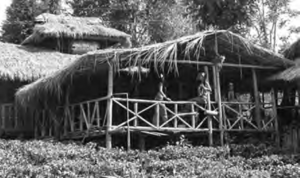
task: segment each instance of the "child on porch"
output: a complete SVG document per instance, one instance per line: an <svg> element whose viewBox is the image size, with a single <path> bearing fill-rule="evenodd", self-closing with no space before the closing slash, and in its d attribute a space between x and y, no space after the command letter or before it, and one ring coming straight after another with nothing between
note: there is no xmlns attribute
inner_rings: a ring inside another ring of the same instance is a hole
<svg viewBox="0 0 300 178"><path fill-rule="evenodd" d="M158 114L156 109L153 117L153 121L152 123L156 126L158 124L161 124L166 122L168 118L167 110L165 104L161 103L159 105L159 112ZM158 91L156 95L155 100L159 101L163 101L165 98L167 101L171 101L171 99L167 97L163 90L164 90L164 78L163 74L160 74L159 78L159 82ZM157 123L156 117L157 118L158 116L160 120L160 123ZM159 116L158 115L159 113Z"/></svg>

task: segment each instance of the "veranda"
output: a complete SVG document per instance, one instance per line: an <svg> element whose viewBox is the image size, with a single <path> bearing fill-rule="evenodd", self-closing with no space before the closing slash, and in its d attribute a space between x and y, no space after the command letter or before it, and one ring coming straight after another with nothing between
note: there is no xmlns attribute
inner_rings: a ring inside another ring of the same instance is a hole
<svg viewBox="0 0 300 178"><path fill-rule="evenodd" d="M148 99L130 98L130 92L114 93L114 68L110 67L108 78L108 85L107 96L78 103L67 105L58 109L61 114L63 128L62 137L67 139L106 135L106 148L112 148L112 139L111 135L123 132L128 133L127 142L130 148L130 134L136 132L145 135L149 134L158 136L176 132L189 133L207 133L210 145L214 145L213 138L213 133L216 132L220 134L220 139L222 146L224 143L224 132L273 132L276 136L276 141L279 142L278 133L278 126L276 105L277 100L273 89L260 92L258 83L257 70L272 69L263 67L251 65L243 65L223 64L223 70L234 68L242 69L252 73L252 83L253 87L243 93L250 95L254 94L254 101L249 101L233 100L235 101L222 100L221 84L220 77L223 73L218 71L218 67L212 63L206 62L195 62L188 65L194 65L203 66L208 75L213 87L213 92L209 97L209 104L205 107L187 99L178 101L157 101L153 99ZM55 131L55 119L50 119L46 117L56 117L50 111L47 115L45 109L41 115L35 115L38 117L35 121L35 137L42 137L53 136ZM167 121L163 122L157 113L155 126L152 121L154 112L160 113L159 104L166 104L167 112L169 117ZM261 98L266 94L271 94L271 100L265 101ZM178 96L182 95L183 89L179 80ZM183 106L188 106L192 109L189 111L182 111ZM206 114L200 116L198 112L203 112ZM266 116L265 112L271 114Z"/></svg>

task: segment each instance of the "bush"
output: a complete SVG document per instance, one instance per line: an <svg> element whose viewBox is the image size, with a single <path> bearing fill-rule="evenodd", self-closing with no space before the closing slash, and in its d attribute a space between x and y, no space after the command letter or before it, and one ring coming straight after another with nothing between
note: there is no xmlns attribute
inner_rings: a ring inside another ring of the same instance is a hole
<svg viewBox="0 0 300 178"><path fill-rule="evenodd" d="M108 150L104 148L97 148L97 144L89 143L85 145L80 145L72 143L66 144L55 142L33 141L25 141L23 142L15 140L10 141L0 140L0 174L4 177L99 177L105 175L120 177L189 177L211 178L213 177L236 178L250 177L255 178L259 177L264 178L273 177L277 178L282 177L300 177L300 168L295 157L280 155L275 149L261 145L257 146L249 145L233 145L229 147L193 147L185 144L174 146L170 145L156 151L152 150L145 152L141 152L134 150L126 152L123 148Z"/></svg>

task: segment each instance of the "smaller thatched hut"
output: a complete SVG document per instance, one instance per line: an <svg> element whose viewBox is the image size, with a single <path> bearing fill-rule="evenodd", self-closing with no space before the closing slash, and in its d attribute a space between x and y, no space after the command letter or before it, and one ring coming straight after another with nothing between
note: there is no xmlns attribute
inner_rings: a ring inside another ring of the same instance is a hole
<svg viewBox="0 0 300 178"><path fill-rule="evenodd" d="M289 47L283 51L283 55L288 59L295 61L296 65L292 67L278 73L269 78L271 79L270 80L278 81L282 81L287 82L290 84L294 83L295 84L299 83L300 84L299 80L300 82L300 39L298 39L298 40L290 45L290 47Z"/></svg>
<svg viewBox="0 0 300 178"><path fill-rule="evenodd" d="M117 47L117 46L125 48L131 47L130 35L115 29L105 26L101 19L92 17L77 17L62 15L57 15L45 13L37 16L35 20L36 24L33 31L33 34L23 41L22 45L34 45L46 47L50 49L54 49L66 53L71 53L82 54L86 52L91 51L98 49L102 49L110 47Z"/></svg>
<svg viewBox="0 0 300 178"><path fill-rule="evenodd" d="M41 48L29 47L6 43L0 43L0 115L1 119L0 124L0 133L4 130L13 129L19 121L14 105L14 95L17 89L22 86L38 79L47 75L49 75L65 66L70 63L75 59L76 55L63 54L58 52L46 49ZM25 123L31 122L29 117L28 119Z"/></svg>
<svg viewBox="0 0 300 178"><path fill-rule="evenodd" d="M298 153L300 149L300 124L299 120L300 114L300 107L299 109L300 101L300 37L298 40L291 44L288 48L283 51L284 56L288 59L295 62L296 65L275 74L270 77L269 76L269 80L276 84L282 86L278 88L282 89L282 93L280 97L281 103L280 102L279 112L282 116L282 122L281 126L282 130L283 144L286 148L289 148Z"/></svg>

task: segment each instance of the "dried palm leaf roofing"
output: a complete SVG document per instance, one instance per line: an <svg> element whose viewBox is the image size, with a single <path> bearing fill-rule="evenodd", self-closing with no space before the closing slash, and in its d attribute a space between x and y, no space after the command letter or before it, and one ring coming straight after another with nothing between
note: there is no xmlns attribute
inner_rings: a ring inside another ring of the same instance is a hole
<svg viewBox="0 0 300 178"><path fill-rule="evenodd" d="M35 20L38 24L35 25L33 34L28 37L28 38L24 40L23 45L30 44L37 44L41 43L44 39L49 38L60 38L62 37L76 39L83 39L104 40L108 40L115 41L123 43L130 43L131 36L121 31L111 28L104 26L104 25L101 19L93 17L77 17L62 15L57 15L45 13L37 16Z"/></svg>
<svg viewBox="0 0 300 178"><path fill-rule="evenodd" d="M269 79L275 81L284 81L291 82L298 81L300 78L300 64L299 66L300 58L300 39L299 39L295 42L283 52L284 56L288 59L295 61L296 65L283 71L276 74L270 77Z"/></svg>
<svg viewBox="0 0 300 178"><path fill-rule="evenodd" d="M57 70L63 68L61 67L70 63L75 59L76 55L63 54L55 51L39 48L29 47L23 46L7 43L0 43L0 80L9 80L30 81L35 80L50 74Z"/></svg>
<svg viewBox="0 0 300 178"><path fill-rule="evenodd" d="M107 81L107 71L108 63L116 68L130 66L136 66L151 67L155 69L165 69L176 72L181 61L206 61L210 62L216 55L215 49L217 48L218 53L226 57L224 64L245 64L261 66L273 67L279 70L282 70L294 65L294 62L286 59L280 55L261 47L255 45L238 35L228 31L207 31L193 35L180 38L179 39L133 49L112 49L90 52L80 57L74 62L63 69L22 88L16 94L18 103L24 106L36 105L41 102L38 98L43 98L43 102L48 100L44 98L53 98L62 99L66 89L62 86L76 85L76 78L84 76L91 77L92 75L103 76L101 79L104 83Z"/></svg>

